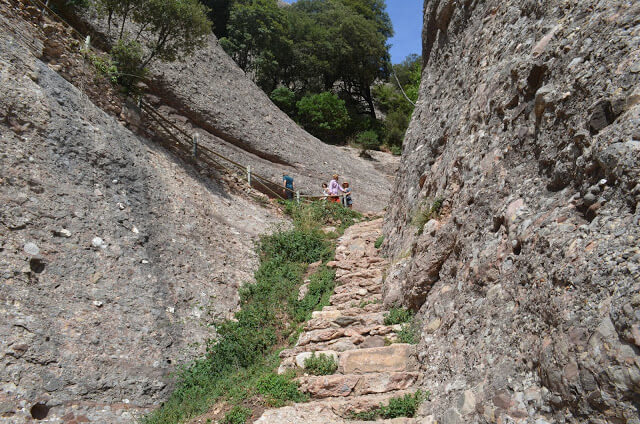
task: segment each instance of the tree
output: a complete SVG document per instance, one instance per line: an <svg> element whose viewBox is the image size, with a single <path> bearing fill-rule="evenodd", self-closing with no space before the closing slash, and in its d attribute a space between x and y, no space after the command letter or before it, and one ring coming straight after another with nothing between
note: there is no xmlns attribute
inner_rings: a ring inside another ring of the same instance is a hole
<svg viewBox="0 0 640 424"><path fill-rule="evenodd" d="M290 116L294 115L296 111L296 95L293 91L286 87L280 86L271 92L269 96L270 98L279 108Z"/></svg>
<svg viewBox="0 0 640 424"><path fill-rule="evenodd" d="M219 39L228 36L227 27L233 2L232 0L201 0L202 3L210 10L208 15L213 24L213 32Z"/></svg>
<svg viewBox="0 0 640 424"><path fill-rule="evenodd" d="M339 141L340 131L347 127L349 120L349 116L346 109L344 101L340 99L334 94L330 92L324 92L319 94L307 95L297 102L298 115L300 124L309 132L327 142L335 142Z"/></svg>
<svg viewBox="0 0 640 424"><path fill-rule="evenodd" d="M222 46L244 71L251 74L256 82L267 92L272 91L280 83L279 69L288 53L292 41L288 38L289 28L287 17L284 11L279 8L276 0L238 0L232 7L227 28L228 36L220 40Z"/></svg>
<svg viewBox="0 0 640 424"><path fill-rule="evenodd" d="M184 55L191 54L195 49L204 45L207 36L211 31L211 23L207 17L208 9L196 0L97 0L99 9L108 15L109 29L112 18L116 17L120 19L120 28L116 44L122 40L129 42L132 36L134 41L145 40L147 50L141 64L142 68L146 67L152 60L156 58L166 61L173 61ZM129 20L136 24L136 36L125 33L126 25Z"/></svg>

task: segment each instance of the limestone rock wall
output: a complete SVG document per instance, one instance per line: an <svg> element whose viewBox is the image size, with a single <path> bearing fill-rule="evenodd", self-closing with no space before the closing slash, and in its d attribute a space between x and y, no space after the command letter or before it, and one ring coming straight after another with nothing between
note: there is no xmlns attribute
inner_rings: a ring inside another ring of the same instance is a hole
<svg viewBox="0 0 640 424"><path fill-rule="evenodd" d="M418 356L432 400L422 411L445 423L638 423L640 407L640 56L640 3L616 0L479 1L427 0L424 6L424 70L419 100L405 143L401 166L385 223L385 250L393 263L384 285L385 304L401 303L419 311L421 334Z"/></svg>
<svg viewBox="0 0 640 424"><path fill-rule="evenodd" d="M84 94L39 60L43 46L14 10L0 2L0 194L0 422L13 424L42 419L52 423L132 423L132 415L157 405L169 396L172 380L168 374L203 350L205 340L214 334L206 322L227 317L237 307L237 288L251 278L258 261L253 250L256 238L280 220L278 215L226 186L200 177L199 172L151 142L138 137L90 102Z"/></svg>

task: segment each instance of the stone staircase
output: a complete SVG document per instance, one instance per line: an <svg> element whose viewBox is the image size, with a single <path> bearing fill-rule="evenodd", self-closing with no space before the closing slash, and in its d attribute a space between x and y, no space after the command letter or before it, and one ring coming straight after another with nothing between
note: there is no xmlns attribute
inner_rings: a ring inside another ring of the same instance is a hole
<svg viewBox="0 0 640 424"><path fill-rule="evenodd" d="M336 288L330 299L330 305L313 313L295 347L281 352L282 364L278 372L283 373L290 369L304 369L304 360L314 353L332 356L337 360L338 368L334 374L322 376L306 375L298 378L300 389L311 397L310 402L266 411L256 422L262 424L341 424L362 422L351 419L353 414L373 410L392 398L415 392L419 384L420 375L417 371L414 345L395 343L400 325L390 326L384 325L384 313L381 299L383 273L388 265L373 244L381 234L382 219L357 224L349 228L338 241L335 260L328 265L336 269ZM418 423L409 417L376 421L385 423L406 424Z"/></svg>

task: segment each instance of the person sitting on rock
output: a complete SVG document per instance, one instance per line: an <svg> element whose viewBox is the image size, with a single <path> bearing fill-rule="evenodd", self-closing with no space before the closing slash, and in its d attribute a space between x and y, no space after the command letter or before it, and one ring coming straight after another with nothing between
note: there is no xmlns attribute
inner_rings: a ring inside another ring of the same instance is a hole
<svg viewBox="0 0 640 424"><path fill-rule="evenodd" d="M343 198L342 199L342 204L343 206L351 209L353 204L351 194L351 188L349 187L349 183L345 180L342 185L343 190L345 194Z"/></svg>
<svg viewBox="0 0 640 424"><path fill-rule="evenodd" d="M290 176L285 173L283 173L283 184L286 197L287 200L291 200L293 199L294 189L295 186L293 177Z"/></svg>
<svg viewBox="0 0 640 424"><path fill-rule="evenodd" d="M344 192L344 190L340 185L338 182L339 177L336 173L332 177L332 179L329 184L329 193L330 197L329 199L331 202L340 203L340 192Z"/></svg>

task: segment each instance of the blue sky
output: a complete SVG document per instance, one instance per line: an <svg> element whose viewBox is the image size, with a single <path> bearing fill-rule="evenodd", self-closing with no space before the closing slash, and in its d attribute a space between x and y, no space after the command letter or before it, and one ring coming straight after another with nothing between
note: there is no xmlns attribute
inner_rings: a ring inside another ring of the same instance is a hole
<svg viewBox="0 0 640 424"><path fill-rule="evenodd" d="M386 0L387 10L392 20L395 34L389 41L391 45L390 51L393 63L399 63L407 56L412 53L421 54L421 46L422 14L423 0ZM296 0L284 0L289 3L293 3Z"/></svg>

